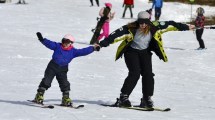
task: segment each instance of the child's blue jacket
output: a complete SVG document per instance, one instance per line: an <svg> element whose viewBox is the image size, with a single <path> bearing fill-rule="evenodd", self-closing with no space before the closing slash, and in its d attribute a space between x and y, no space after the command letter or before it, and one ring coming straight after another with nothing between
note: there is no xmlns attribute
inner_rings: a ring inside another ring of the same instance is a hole
<svg viewBox="0 0 215 120"><path fill-rule="evenodd" d="M74 47L69 50L66 50L62 49L61 43L54 42L50 40L46 39L48 38L43 38L45 39L42 42L42 44L46 46L48 48L54 51L54 52L52 56L52 60L57 64L60 66L66 66L71 62L73 58L81 56L84 56L89 54L93 52L95 47L91 46L85 48L79 49L74 48Z"/></svg>

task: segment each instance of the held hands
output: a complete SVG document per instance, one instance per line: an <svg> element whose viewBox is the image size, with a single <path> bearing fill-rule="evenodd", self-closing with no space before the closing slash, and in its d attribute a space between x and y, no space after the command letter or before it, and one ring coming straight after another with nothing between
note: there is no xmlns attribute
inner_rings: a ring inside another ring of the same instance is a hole
<svg viewBox="0 0 215 120"><path fill-rule="evenodd" d="M93 48L94 46L94 51L100 51L101 46L98 44L94 44Z"/></svg>
<svg viewBox="0 0 215 120"><path fill-rule="evenodd" d="M195 25L190 25L192 24L188 25L190 30L195 30Z"/></svg>
<svg viewBox="0 0 215 120"><path fill-rule="evenodd" d="M44 41L42 34L39 32L36 33L36 34L38 38L41 42Z"/></svg>

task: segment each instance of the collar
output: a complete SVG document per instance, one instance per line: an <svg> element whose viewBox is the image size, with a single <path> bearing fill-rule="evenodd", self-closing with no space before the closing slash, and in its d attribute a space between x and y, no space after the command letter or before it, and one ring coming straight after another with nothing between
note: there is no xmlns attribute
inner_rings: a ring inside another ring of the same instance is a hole
<svg viewBox="0 0 215 120"><path fill-rule="evenodd" d="M62 49L67 51L72 49L74 47L71 45L68 47L66 48L62 46L64 45L61 45L61 47Z"/></svg>

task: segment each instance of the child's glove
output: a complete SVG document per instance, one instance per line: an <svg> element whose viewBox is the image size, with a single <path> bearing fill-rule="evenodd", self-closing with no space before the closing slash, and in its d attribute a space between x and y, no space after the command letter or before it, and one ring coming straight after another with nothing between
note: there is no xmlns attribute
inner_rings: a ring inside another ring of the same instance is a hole
<svg viewBox="0 0 215 120"><path fill-rule="evenodd" d="M36 34L39 40L42 42L44 41L42 34L39 32L36 33Z"/></svg>
<svg viewBox="0 0 215 120"><path fill-rule="evenodd" d="M96 51L100 51L100 47L101 49L100 45L96 44L94 46L94 50Z"/></svg>

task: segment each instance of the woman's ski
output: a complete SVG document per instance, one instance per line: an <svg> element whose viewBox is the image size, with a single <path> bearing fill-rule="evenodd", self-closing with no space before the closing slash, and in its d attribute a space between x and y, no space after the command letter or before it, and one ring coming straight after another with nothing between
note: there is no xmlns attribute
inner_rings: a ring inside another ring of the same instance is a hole
<svg viewBox="0 0 215 120"><path fill-rule="evenodd" d="M124 107L120 107L113 105L104 104L100 104L100 105L108 107L116 107L120 108L129 109L141 111L157 111L166 112L172 110L169 108L161 108L157 107L149 108L143 108L138 106Z"/></svg>
<svg viewBox="0 0 215 120"><path fill-rule="evenodd" d="M35 104L33 106L44 108L54 109L53 108L55 107L52 105L40 104L35 102L34 100L27 100L27 101Z"/></svg>

